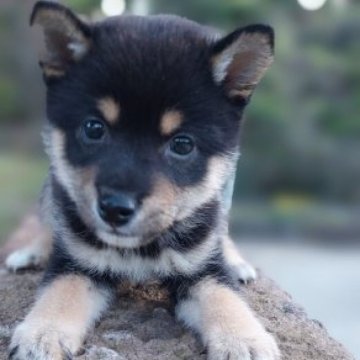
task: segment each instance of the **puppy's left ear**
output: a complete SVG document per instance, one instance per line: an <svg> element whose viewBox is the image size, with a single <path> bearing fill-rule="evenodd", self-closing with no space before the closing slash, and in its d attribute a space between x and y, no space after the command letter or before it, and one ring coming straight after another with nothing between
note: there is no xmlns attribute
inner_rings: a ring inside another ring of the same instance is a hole
<svg viewBox="0 0 360 360"><path fill-rule="evenodd" d="M39 25L43 28L45 47L45 51L40 60L40 65L43 70L45 79L59 78L64 75L72 65L80 61L87 53L91 46L91 28L74 14L70 9L58 3L47 1L39 1L35 4L30 21L31 25Z"/></svg>
<svg viewBox="0 0 360 360"><path fill-rule="evenodd" d="M248 102L253 91L273 61L274 45L274 33L271 27L264 25L251 25L246 27L239 29L219 40L213 47L211 61L212 65L213 77L216 83L223 87L228 97L232 100L238 102Z"/></svg>

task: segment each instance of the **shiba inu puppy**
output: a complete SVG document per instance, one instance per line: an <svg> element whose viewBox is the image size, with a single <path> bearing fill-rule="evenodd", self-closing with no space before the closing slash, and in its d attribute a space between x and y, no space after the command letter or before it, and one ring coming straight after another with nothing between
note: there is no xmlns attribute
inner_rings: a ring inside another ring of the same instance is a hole
<svg viewBox="0 0 360 360"><path fill-rule="evenodd" d="M40 62L47 87L47 124L44 131L45 144L51 163L48 177L41 196L40 215L30 220L36 234L29 246L14 253L7 260L8 267L16 269L38 263L49 258L46 272L35 304L22 323L16 328L10 344L9 358L20 360L50 360L71 359L80 349L87 331L106 308L111 299L114 287L123 279L143 283L154 278L166 285L173 295L176 317L201 336L210 360L275 360L281 358L276 343L242 299L238 279L248 280L254 276L252 268L243 261L229 237L227 215L232 181L237 158L241 117L254 89L273 60L273 31L269 26L255 25L241 28L226 36L219 35L216 31L177 16L121 16L90 24L84 22L68 9L56 3L41 1L35 4L30 23L40 25L44 33L45 50Z"/></svg>

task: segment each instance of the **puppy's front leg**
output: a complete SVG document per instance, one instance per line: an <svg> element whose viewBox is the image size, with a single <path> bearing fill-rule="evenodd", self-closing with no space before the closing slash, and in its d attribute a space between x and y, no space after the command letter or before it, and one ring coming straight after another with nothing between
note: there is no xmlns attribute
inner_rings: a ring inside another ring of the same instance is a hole
<svg viewBox="0 0 360 360"><path fill-rule="evenodd" d="M255 268L244 259L241 255L233 240L227 235L222 238L223 252L226 263L234 274L237 279L244 283L250 282L256 279L257 276Z"/></svg>
<svg viewBox="0 0 360 360"><path fill-rule="evenodd" d="M280 358L280 354L278 348L274 339L264 328L257 319L244 301L242 300L237 292L224 283L220 283L216 278L207 277L198 282L190 288L186 296L180 299L176 307L176 313L179 318L189 326L201 335L203 341L207 348L209 360L276 360Z"/></svg>
<svg viewBox="0 0 360 360"><path fill-rule="evenodd" d="M9 359L14 360L55 360L72 359L72 355L79 351L87 331L106 306L109 298L109 291L100 287L87 277L80 275L71 274L67 275L60 275L44 288L31 311L20 325L16 328L11 341Z"/></svg>

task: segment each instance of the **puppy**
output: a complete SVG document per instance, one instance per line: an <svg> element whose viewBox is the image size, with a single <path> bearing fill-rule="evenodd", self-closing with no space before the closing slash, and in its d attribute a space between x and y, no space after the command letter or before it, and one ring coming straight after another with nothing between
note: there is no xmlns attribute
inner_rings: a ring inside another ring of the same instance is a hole
<svg viewBox="0 0 360 360"><path fill-rule="evenodd" d="M90 24L84 22L68 9L56 3L41 1L35 5L30 23L40 25L44 31L45 50L40 62L47 87L47 123L43 134L51 166L41 196L39 215L31 219L38 235L27 247L11 255L7 261L8 267L16 269L49 260L36 302L24 320L15 330L10 344L9 359L20 360L52 360L71 359L80 349L87 332L109 304L116 285L124 279L139 283L156 279L169 289L174 299L176 317L199 335L206 347L209 360L245 359L276 360L280 357L278 348L272 336L266 331L241 297L238 278L245 280L255 277L252 268L243 261L229 237L227 214L238 150L240 120L254 89L273 60L273 30L268 26L254 25L239 29L224 37L213 30L188 20L174 16L121 16Z"/></svg>

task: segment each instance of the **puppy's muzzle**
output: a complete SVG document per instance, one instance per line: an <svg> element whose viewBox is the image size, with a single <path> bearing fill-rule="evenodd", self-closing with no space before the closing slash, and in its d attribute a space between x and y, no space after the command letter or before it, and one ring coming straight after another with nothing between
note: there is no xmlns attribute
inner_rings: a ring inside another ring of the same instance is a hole
<svg viewBox="0 0 360 360"><path fill-rule="evenodd" d="M99 214L103 220L112 226L122 226L128 223L136 212L138 206L136 198L133 194L107 188L99 188L98 210Z"/></svg>

